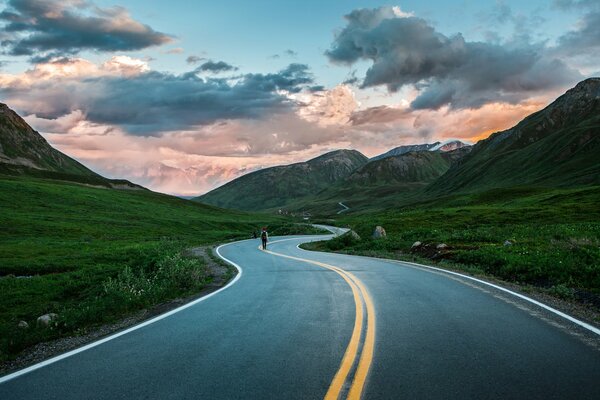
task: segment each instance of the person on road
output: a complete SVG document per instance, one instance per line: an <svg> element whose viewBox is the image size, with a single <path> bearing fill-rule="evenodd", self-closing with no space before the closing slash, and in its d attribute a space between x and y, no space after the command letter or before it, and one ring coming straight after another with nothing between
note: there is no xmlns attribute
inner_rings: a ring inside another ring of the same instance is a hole
<svg viewBox="0 0 600 400"><path fill-rule="evenodd" d="M262 248L264 250L266 250L268 238L268 234L265 226L264 228L263 226L261 234Z"/></svg>

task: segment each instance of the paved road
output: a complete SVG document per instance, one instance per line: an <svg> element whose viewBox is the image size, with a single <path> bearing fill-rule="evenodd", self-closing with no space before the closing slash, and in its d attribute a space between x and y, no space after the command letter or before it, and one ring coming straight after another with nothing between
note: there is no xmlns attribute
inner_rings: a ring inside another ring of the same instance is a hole
<svg viewBox="0 0 600 400"><path fill-rule="evenodd" d="M596 336L508 295L459 277L393 262L340 255L306 252L295 247L306 239L273 238L267 253L257 250L257 240L239 242L221 248L221 254L244 268L238 281L220 293L160 320L92 348L0 384L0 399L319 399L327 397L378 399L600 399L600 353Z"/></svg>
<svg viewBox="0 0 600 400"><path fill-rule="evenodd" d="M338 204L342 207L343 207L341 211L340 209L337 213L337 214L341 214L349 210L350 208L343 203L342 202L338 202Z"/></svg>

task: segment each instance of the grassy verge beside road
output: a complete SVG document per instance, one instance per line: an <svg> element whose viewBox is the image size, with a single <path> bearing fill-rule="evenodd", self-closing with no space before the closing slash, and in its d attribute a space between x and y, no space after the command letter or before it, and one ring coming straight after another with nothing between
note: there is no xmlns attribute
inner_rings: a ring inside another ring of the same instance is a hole
<svg viewBox="0 0 600 400"><path fill-rule="evenodd" d="M578 300L600 309L600 206L600 187L582 189L550 190L527 188L494 191L452 198L440 201L378 213L367 213L344 216L338 223L349 227L359 234L359 240L348 235L326 242L307 244L304 248L407 260L424 261L473 273L490 275L506 281L540 288L558 297ZM371 235L376 225L384 226L388 237L374 240ZM413 248L415 242L423 243Z"/></svg>
<svg viewBox="0 0 600 400"><path fill-rule="evenodd" d="M253 230L267 225L270 231L303 233L304 228L277 217L224 210L143 190L114 190L32 178L0 177L0 294L0 361L11 359L22 350L36 343L83 332L92 327L111 322L136 311L172 299L196 293L214 280L203 259L193 256L184 250L191 247L250 237ZM48 327L37 326L36 319L46 313L56 313L59 317ZM28 328L19 328L19 321L26 321Z"/></svg>

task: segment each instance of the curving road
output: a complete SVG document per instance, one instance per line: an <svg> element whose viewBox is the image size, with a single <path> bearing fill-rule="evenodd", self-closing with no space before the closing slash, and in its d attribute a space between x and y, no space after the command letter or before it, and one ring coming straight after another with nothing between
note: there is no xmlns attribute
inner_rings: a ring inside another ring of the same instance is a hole
<svg viewBox="0 0 600 400"><path fill-rule="evenodd" d="M236 242L219 248L220 255L244 269L238 280L216 294L94 346L24 372L0 378L0 399L310 399L333 398L396 399L600 399L600 343L598 334L510 294L467 278L405 263L299 250L297 244L320 237L273 238L267 253L257 249L258 240Z"/></svg>

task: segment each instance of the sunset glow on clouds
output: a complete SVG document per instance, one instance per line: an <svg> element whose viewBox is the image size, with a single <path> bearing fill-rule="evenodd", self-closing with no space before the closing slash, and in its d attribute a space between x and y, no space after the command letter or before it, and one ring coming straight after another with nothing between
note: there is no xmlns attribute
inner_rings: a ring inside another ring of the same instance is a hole
<svg viewBox="0 0 600 400"><path fill-rule="evenodd" d="M547 22L557 13L571 13L574 23L557 30L552 37L541 37L532 15L527 17L517 5L499 10L501 3L489 2L483 15L496 21L499 32L466 25L463 33L444 33L429 19L423 19L411 4L394 7L348 9L324 32L318 56L273 47L263 59L266 67L253 70L247 67L257 59L240 57L244 47L230 49L232 59L223 60L200 49L188 50L188 40L166 27L155 28L141 21L124 5L95 6L92 2L11 0L0 15L5 27L3 39L4 66L0 72L0 99L14 109L55 146L105 176L125 178L158 191L183 195L198 195L247 172L268 166L302 161L336 148L354 148L371 157L398 145L429 142L453 138L474 142L496 131L509 128L524 117L540 109L583 78L598 71L596 56L600 41L600 9L592 2L560 0L540 10ZM529 18L527 31L521 26L524 18ZM467 32L477 32L475 39L467 38ZM174 70L164 69L172 61Z"/></svg>

